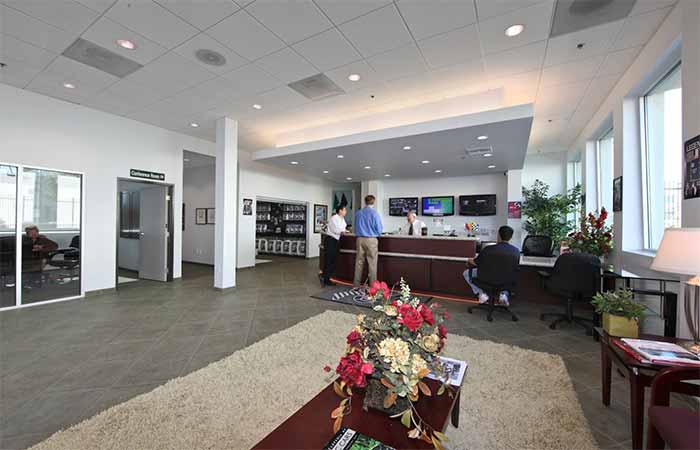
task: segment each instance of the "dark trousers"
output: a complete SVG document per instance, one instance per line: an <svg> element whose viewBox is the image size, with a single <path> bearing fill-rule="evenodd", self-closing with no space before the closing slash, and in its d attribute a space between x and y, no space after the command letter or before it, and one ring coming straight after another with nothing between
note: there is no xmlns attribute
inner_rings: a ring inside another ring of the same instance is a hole
<svg viewBox="0 0 700 450"><path fill-rule="evenodd" d="M329 281L334 274L336 265L336 260L339 250L339 241L329 236L325 236L325 240L324 267L322 276L325 281Z"/></svg>

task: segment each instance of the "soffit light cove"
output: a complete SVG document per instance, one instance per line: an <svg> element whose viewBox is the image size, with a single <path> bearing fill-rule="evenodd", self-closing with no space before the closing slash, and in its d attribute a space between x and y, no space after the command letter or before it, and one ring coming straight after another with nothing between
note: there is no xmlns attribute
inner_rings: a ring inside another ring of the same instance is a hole
<svg viewBox="0 0 700 450"><path fill-rule="evenodd" d="M136 48L136 44L134 42L127 39L119 39L115 41L118 46L128 50L133 50Z"/></svg>
<svg viewBox="0 0 700 450"><path fill-rule="evenodd" d="M63 83L63 87L67 88L68 89L75 89L76 86L74 84L66 82L67 83Z"/></svg>
<svg viewBox="0 0 700 450"><path fill-rule="evenodd" d="M509 37L514 37L520 34L524 31L524 25L520 24L514 24L506 29L505 31L505 35Z"/></svg>
<svg viewBox="0 0 700 450"><path fill-rule="evenodd" d="M486 135L481 135L477 137L477 140L484 140L488 139L488 136Z"/></svg>
<svg viewBox="0 0 700 450"><path fill-rule="evenodd" d="M358 74L350 74L348 77L349 80L355 82L360 80L361 78L362 77Z"/></svg>
<svg viewBox="0 0 700 450"><path fill-rule="evenodd" d="M263 107L259 104L253 104L252 107L257 110L261 110L262 108Z"/></svg>

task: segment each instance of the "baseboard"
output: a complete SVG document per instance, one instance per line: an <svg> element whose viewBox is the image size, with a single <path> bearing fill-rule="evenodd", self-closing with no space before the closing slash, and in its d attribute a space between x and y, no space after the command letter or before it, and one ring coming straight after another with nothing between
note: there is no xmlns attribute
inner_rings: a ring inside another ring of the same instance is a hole
<svg viewBox="0 0 700 450"><path fill-rule="evenodd" d="M98 296L107 294L116 293L117 289L113 287L111 288L99 289L85 292L85 296L86 298Z"/></svg>
<svg viewBox="0 0 700 450"><path fill-rule="evenodd" d="M192 261L182 260L182 263L185 263L198 265L210 267L214 267L214 264L205 263Z"/></svg>

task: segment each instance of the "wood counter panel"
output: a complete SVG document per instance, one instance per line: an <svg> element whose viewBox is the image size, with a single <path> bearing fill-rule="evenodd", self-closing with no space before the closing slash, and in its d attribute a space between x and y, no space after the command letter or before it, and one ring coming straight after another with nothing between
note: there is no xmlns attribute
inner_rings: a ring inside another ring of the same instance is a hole
<svg viewBox="0 0 700 450"><path fill-rule="evenodd" d="M403 238L387 236L383 236L379 238L379 252L396 253L458 257L474 257L476 254L476 240L450 239L432 239L428 237L422 238ZM356 250L356 236L342 236L339 248L347 250Z"/></svg>

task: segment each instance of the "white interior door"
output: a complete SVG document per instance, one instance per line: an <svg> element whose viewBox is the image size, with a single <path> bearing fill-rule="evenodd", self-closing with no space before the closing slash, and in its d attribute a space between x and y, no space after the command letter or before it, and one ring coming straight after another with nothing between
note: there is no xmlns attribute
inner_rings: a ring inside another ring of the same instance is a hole
<svg viewBox="0 0 700 450"><path fill-rule="evenodd" d="M167 200L168 188L164 186L156 186L151 188L147 188L140 191L140 208L139 212L140 228L140 247L139 278L161 281L167 281L167 245L168 241L167 220Z"/></svg>

